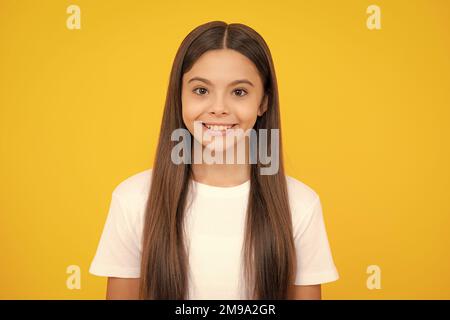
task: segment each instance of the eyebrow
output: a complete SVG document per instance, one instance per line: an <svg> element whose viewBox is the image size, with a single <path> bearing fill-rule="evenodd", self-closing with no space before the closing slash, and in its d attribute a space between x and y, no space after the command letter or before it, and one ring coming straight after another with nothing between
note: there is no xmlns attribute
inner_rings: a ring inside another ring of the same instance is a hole
<svg viewBox="0 0 450 320"><path fill-rule="evenodd" d="M230 86L235 85L241 83L246 83L254 87L254 84L250 81L247 79L239 79L234 81L233 81L228 85ZM187 82L189 83L196 80L199 81L203 82L209 85L212 85L212 82L207 79L200 77L193 77Z"/></svg>

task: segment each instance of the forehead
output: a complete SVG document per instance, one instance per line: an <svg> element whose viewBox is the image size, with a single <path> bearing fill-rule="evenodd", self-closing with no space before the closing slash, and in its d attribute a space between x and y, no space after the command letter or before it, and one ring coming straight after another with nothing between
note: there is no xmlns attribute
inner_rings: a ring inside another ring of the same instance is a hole
<svg viewBox="0 0 450 320"><path fill-rule="evenodd" d="M205 53L197 60L189 71L183 75L183 80L187 81L191 78L196 76L208 79L215 84L226 84L237 79L248 79L256 84L261 80L257 69L253 62L244 55L232 49L220 49L218 50L210 50Z"/></svg>

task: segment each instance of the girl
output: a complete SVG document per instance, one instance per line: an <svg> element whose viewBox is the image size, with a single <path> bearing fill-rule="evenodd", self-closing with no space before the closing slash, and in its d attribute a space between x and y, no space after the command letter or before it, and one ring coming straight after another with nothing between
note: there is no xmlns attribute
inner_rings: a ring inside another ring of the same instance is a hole
<svg viewBox="0 0 450 320"><path fill-rule="evenodd" d="M113 192L108 215L96 254L90 266L90 273L108 277L107 299L321 299L320 284L337 280L339 276L332 257L322 213L321 202L316 192L302 182L285 175L282 158L278 88L272 59L268 46L258 33L246 25L213 21L197 27L183 40L173 63L156 155L153 168L135 174L118 185ZM215 143L235 130L253 130L257 137L267 133L266 146L269 150L279 149L277 171L267 175L260 172L267 164L259 158L252 162L246 148L244 160L238 163L211 163L177 160L177 142L173 139L176 129L183 129L189 133L183 144L190 147L198 143L202 148L183 149L183 159L194 159L199 153L219 155L236 148L240 140L251 144L250 135L240 136L231 145ZM279 138L273 140L275 129Z"/></svg>

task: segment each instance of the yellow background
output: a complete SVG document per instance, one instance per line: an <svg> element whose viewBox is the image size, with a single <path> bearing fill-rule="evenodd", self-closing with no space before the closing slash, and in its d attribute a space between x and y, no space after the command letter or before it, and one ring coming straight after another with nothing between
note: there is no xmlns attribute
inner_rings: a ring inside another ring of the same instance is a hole
<svg viewBox="0 0 450 320"><path fill-rule="evenodd" d="M450 204L449 200L450 76L450 3L444 0L402 1L128 1L26 1L0 0L0 274L0 299L103 299L107 280L88 273L106 217L112 190L122 180L152 165L171 65L176 51L182 40L194 27L211 20L245 23L257 30L269 44L274 58L279 84L287 172L312 187L321 196L330 243L340 276L338 281L323 285L323 299L450 299ZM381 7L381 30L368 30L366 9L371 3ZM81 8L81 31L66 28L67 8L72 3ZM381 269L381 290L369 290L366 286L368 265L378 265ZM81 290L69 290L66 286L68 265L81 266Z"/></svg>

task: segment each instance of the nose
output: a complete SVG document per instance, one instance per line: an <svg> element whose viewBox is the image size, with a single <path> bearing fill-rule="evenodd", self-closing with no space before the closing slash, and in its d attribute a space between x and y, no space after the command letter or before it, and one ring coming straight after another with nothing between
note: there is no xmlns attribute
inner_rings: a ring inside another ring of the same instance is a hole
<svg viewBox="0 0 450 320"><path fill-rule="evenodd" d="M228 113L229 112L225 102L223 98L219 97L217 97L210 108L209 113L218 116L223 115Z"/></svg>

